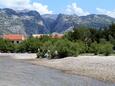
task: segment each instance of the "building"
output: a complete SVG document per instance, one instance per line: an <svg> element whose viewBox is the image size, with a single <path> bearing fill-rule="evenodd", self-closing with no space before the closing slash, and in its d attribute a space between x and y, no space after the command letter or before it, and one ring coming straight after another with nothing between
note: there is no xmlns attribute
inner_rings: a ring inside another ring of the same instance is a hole
<svg viewBox="0 0 115 86"><path fill-rule="evenodd" d="M6 34L8 35L3 35L2 38L5 39L12 41L14 43L19 43L25 40L25 36L18 34Z"/></svg>
<svg viewBox="0 0 115 86"><path fill-rule="evenodd" d="M51 33L51 38L59 38L59 39L64 37L64 34L54 33L52 35Z"/></svg>
<svg viewBox="0 0 115 86"><path fill-rule="evenodd" d="M63 38L64 36L64 34L54 33L50 35L48 34L33 34L32 37L36 38L40 38L44 36L47 36L53 38Z"/></svg>
<svg viewBox="0 0 115 86"><path fill-rule="evenodd" d="M33 34L32 37L36 38L40 38L46 36L50 37L49 36L49 34Z"/></svg>

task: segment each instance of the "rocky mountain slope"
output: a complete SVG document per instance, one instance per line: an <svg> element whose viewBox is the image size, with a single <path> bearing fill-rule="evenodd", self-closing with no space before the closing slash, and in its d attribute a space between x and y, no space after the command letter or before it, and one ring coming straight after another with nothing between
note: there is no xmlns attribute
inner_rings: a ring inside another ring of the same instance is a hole
<svg viewBox="0 0 115 86"><path fill-rule="evenodd" d="M70 15L59 14L55 22L55 24L53 30L54 31L60 32L64 32L68 30L70 30L74 27L84 26L87 27L99 29L100 28L109 26L112 22L115 22L115 19L106 15L99 15L93 14L85 16Z"/></svg>
<svg viewBox="0 0 115 86"><path fill-rule="evenodd" d="M12 33L21 34L28 35L40 33L48 33L48 28L47 30L46 24L45 24L43 19L37 11L32 11L22 12L24 11L17 12L11 9L5 8L7 9L1 9L0 12L0 34L5 34Z"/></svg>
<svg viewBox="0 0 115 86"><path fill-rule="evenodd" d="M36 11L22 10L24 11L17 11L7 8L3 9L0 9L0 34L7 34L11 33L20 34L29 35L36 34L41 33L39 34L44 34L56 32L62 33L69 30L72 30L73 27L84 26L98 29L99 28L104 27L109 25L113 22L115 22L115 18L110 17L105 15L99 15L93 14L85 16L70 15L62 14L56 15L58 14L49 14L41 15Z"/></svg>

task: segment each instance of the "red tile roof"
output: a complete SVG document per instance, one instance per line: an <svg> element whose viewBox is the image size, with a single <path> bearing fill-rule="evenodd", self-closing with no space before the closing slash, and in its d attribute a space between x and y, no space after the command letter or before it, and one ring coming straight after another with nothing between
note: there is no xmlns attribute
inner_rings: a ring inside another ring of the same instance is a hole
<svg viewBox="0 0 115 86"><path fill-rule="evenodd" d="M3 38L6 39L13 41L21 41L25 39L26 38L22 35L18 34L10 34L6 35L3 35Z"/></svg>

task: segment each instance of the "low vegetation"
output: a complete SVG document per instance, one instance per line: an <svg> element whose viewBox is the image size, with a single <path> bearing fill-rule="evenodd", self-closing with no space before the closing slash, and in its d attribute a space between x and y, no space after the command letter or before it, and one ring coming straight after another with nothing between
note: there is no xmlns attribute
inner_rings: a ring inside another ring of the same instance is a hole
<svg viewBox="0 0 115 86"><path fill-rule="evenodd" d="M61 58L69 56L78 56L79 54L88 53L94 53L95 55L102 54L107 56L114 52L115 48L115 24L113 24L108 27L103 28L99 29L88 28L84 27L74 28L73 31L67 32L65 33L65 37L61 39L57 39L51 38L46 36L38 39L39 38L33 38L31 37L24 41L18 44L14 44L8 40L0 39L0 52L17 52L25 53L23 52L33 53L37 53L37 57L40 58L50 58L48 59L57 58Z"/></svg>

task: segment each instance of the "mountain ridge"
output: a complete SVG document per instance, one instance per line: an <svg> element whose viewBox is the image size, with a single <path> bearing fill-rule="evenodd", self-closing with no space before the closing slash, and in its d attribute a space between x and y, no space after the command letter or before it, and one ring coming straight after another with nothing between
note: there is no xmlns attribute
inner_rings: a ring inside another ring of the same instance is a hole
<svg viewBox="0 0 115 86"><path fill-rule="evenodd" d="M15 11L15 10L8 8L3 8L5 9L0 9L0 34L11 34L9 33L18 34L23 34L29 36L33 34L50 34L56 32L60 33L64 33L66 31L72 30L74 26L75 27L84 26L92 28L96 28L96 29L109 26L112 22L115 22L115 18L110 17L110 16L98 14L92 14L85 16L70 15L64 14L50 14L40 15L40 13L36 11L32 10Z"/></svg>

